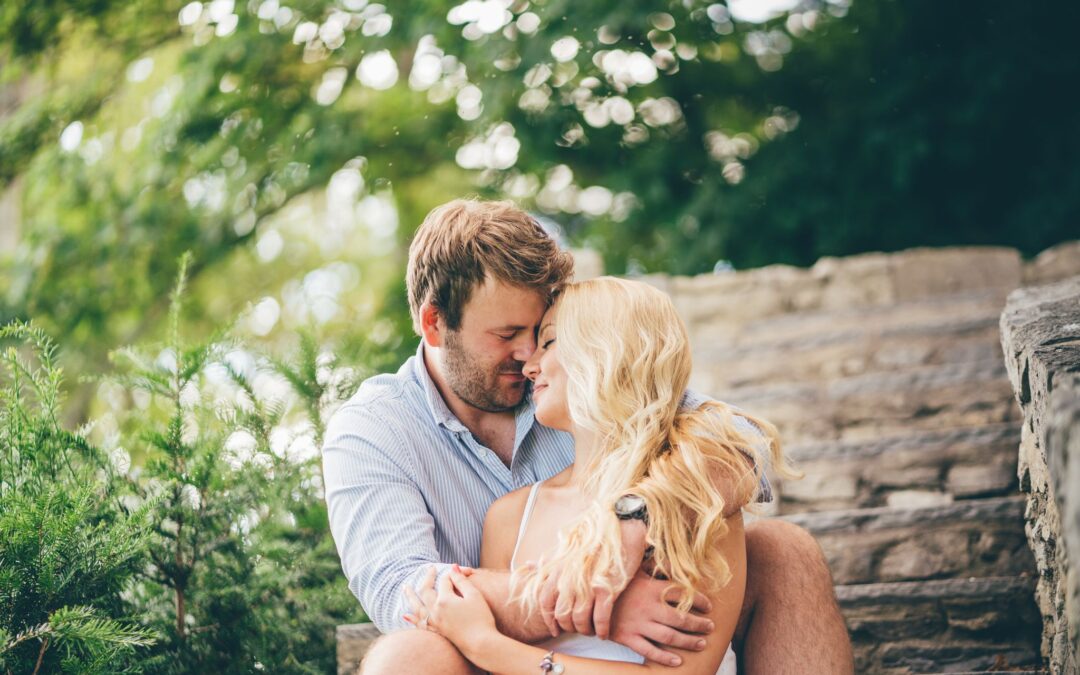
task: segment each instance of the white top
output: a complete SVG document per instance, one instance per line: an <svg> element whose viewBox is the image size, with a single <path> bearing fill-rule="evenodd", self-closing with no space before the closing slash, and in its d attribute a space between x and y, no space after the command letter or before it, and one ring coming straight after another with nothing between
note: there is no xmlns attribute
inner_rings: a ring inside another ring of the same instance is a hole
<svg viewBox="0 0 1080 675"><path fill-rule="evenodd" d="M643 664L646 659L626 646L616 642L576 633L564 633L535 645L539 647L567 655L604 660ZM539 487L543 480L532 485L523 513L510 565L512 571L515 567L516 557L534 507ZM716 675L736 675L736 657L730 644Z"/></svg>

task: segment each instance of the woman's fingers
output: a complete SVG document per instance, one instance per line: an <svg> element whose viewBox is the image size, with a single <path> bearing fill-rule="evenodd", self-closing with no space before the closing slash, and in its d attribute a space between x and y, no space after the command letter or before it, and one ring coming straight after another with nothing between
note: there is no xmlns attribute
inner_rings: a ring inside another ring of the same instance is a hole
<svg viewBox="0 0 1080 675"><path fill-rule="evenodd" d="M453 571L447 576L453 587L458 593L462 597L470 601L480 595L478 590L462 571Z"/></svg>
<svg viewBox="0 0 1080 675"><path fill-rule="evenodd" d="M426 609L426 605L411 586L406 585L404 588L404 593L411 606L413 613L420 615Z"/></svg>
<svg viewBox="0 0 1080 675"><path fill-rule="evenodd" d="M438 596L440 600L444 600L456 595L450 578L452 573L452 572L443 576L438 582Z"/></svg>
<svg viewBox="0 0 1080 675"><path fill-rule="evenodd" d="M431 565L422 582L419 595L425 604L430 607L433 603L437 595L435 585L438 571L434 565Z"/></svg>

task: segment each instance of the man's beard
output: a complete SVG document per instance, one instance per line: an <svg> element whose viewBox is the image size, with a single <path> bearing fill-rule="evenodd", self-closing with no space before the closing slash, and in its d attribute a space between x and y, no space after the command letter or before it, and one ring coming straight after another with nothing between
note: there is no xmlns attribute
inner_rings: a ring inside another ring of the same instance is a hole
<svg viewBox="0 0 1080 675"><path fill-rule="evenodd" d="M486 412L503 412L517 407L521 402L526 391L525 381L513 387L500 387L499 375L506 373L521 374L524 363L514 360L506 361L493 369L474 357L461 343L456 332L448 331L446 335L446 343L444 363L446 381L451 390L464 402Z"/></svg>

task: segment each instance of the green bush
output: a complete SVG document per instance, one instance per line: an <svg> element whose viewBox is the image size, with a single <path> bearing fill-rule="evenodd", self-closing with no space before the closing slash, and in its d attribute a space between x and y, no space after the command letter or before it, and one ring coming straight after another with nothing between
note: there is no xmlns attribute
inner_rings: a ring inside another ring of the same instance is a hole
<svg viewBox="0 0 1080 675"><path fill-rule="evenodd" d="M56 347L41 331L29 324L15 323L0 330L0 338L15 338L29 347L30 359L13 346L2 354L9 380L0 392L0 652L0 668L9 673L67 672L90 673L137 670L138 648L152 644L154 632L130 618L133 610L123 599L122 592L140 570L148 541L149 508L128 512L117 503L117 480L104 454L81 435L63 430L57 421L62 374L55 364Z"/></svg>
<svg viewBox="0 0 1080 675"><path fill-rule="evenodd" d="M34 326L12 323L0 336L31 344L40 366L32 369L13 346L6 354L9 375L0 427L3 508L0 523L0 665L11 672L57 672L245 673L258 671L313 673L334 672L334 625L364 619L346 585L328 532L318 451L328 407L355 388L354 370L343 368L308 335L301 336L298 352L287 360L256 355L223 334L193 345L183 341L180 331L186 258L173 296L166 343L116 352L111 377L134 402L118 427L123 430L111 451L91 444L84 435L62 430L58 421L62 376L54 364L56 347ZM126 449L146 446L140 466L133 467Z"/></svg>

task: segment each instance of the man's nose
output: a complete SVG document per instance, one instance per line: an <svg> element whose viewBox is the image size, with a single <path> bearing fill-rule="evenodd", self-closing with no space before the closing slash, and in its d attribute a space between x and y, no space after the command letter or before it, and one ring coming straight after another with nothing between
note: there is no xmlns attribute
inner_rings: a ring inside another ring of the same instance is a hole
<svg viewBox="0 0 1080 675"><path fill-rule="evenodd" d="M523 362L529 361L535 352L537 344L535 336L532 333L520 335L515 342L514 349L512 356L516 361Z"/></svg>

